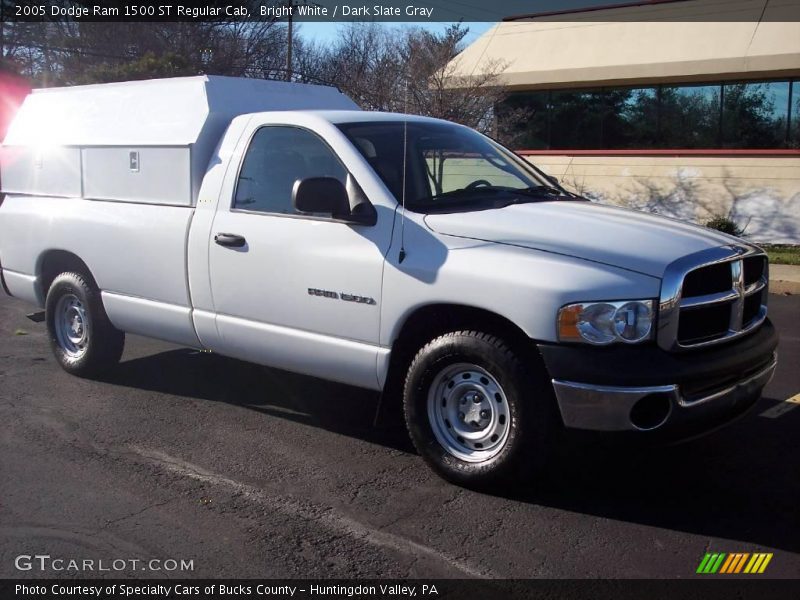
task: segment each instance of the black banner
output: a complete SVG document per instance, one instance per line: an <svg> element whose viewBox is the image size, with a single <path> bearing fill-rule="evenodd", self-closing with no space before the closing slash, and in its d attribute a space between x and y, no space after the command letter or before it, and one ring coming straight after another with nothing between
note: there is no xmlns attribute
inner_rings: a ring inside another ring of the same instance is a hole
<svg viewBox="0 0 800 600"><path fill-rule="evenodd" d="M30 0L8 1L2 1L2 20L8 22L85 21L89 22L248 21L283 20L330 22L372 21L381 22L490 22L531 19L601 21L800 21L800 3L789 1L748 0L731 4L726 0L499 0L492 2L481 0L246 0L193 2L178 0Z"/></svg>
<svg viewBox="0 0 800 600"><path fill-rule="evenodd" d="M796 598L797 581L758 579L733 576L728 578L681 580L425 580L178 580L0 580L0 596L4 599L82 599L93 598L102 600L132 598L145 600L182 599L234 599L238 600L355 598L365 600L418 598L425 599L492 600L496 599L611 600L712 600Z"/></svg>

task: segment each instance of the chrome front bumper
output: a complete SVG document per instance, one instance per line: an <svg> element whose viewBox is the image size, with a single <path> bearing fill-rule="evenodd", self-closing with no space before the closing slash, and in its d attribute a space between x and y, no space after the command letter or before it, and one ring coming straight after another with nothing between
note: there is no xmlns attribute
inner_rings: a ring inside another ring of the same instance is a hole
<svg viewBox="0 0 800 600"><path fill-rule="evenodd" d="M742 404L749 400L755 401L763 388L772 379L777 363L777 355L773 354L772 358L767 366L735 382L725 384L716 389L707 390L697 395L686 395L678 384L671 385L634 387L623 387L596 385L553 379L552 381L562 418L565 426L578 429L600 431L646 431L658 429L674 420L691 420L693 412L700 412L702 406L704 413L717 407L721 409ZM664 417L646 426L636 425L630 416L636 404L645 399L656 400L664 404Z"/></svg>

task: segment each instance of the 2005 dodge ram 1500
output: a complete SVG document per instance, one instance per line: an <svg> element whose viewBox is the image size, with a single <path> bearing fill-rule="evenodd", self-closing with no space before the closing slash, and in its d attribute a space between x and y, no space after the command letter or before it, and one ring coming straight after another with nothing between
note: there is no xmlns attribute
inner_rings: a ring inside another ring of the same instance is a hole
<svg viewBox="0 0 800 600"><path fill-rule="evenodd" d="M482 485L514 477L520 469L546 461L552 433L562 427L599 431L628 431L639 437L683 436L708 430L739 415L753 405L775 370L777 335L767 316L768 259L759 248L722 234L674 220L591 203L569 193L535 167L492 140L461 125L418 116L363 112L335 88L215 77L198 77L35 91L25 100L1 149L4 201L0 207L0 272L6 293L42 305L55 357L66 371L86 377L98 373L120 360L125 332L145 335L238 358L379 391L403 404L409 433L420 454L442 476L465 485Z"/></svg>

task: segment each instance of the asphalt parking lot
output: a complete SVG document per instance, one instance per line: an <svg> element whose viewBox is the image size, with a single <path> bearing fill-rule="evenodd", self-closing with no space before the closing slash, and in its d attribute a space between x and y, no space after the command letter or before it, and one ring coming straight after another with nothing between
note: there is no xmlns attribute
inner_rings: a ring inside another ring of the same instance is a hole
<svg viewBox="0 0 800 600"><path fill-rule="evenodd" d="M130 336L121 365L104 381L80 380L59 370L50 354L43 325L25 319L32 307L0 294L0 577L84 577L109 573L15 569L16 556L39 554L78 559L192 560L192 571L167 573L128 566L112 575L131 577L300 577L691 578L705 552L774 552L765 576L787 578L800 576L800 434L800 407L772 419L760 415L800 391L800 297L770 296L770 313L781 334L779 371L749 416L713 435L678 446L650 451L597 451L575 456L543 490L521 488L505 495L483 495L447 484L429 472L397 426L372 426L377 397L372 393Z"/></svg>

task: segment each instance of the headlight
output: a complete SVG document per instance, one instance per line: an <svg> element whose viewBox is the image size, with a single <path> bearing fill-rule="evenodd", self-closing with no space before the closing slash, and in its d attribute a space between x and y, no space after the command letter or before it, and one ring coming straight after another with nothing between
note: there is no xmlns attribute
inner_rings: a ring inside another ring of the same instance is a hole
<svg viewBox="0 0 800 600"><path fill-rule="evenodd" d="M653 329L653 300L637 300L631 301L597 302L572 304L562 307L558 314L558 337L560 341L577 342L586 342L597 345L606 345L614 342L637 343L650 339Z"/></svg>

